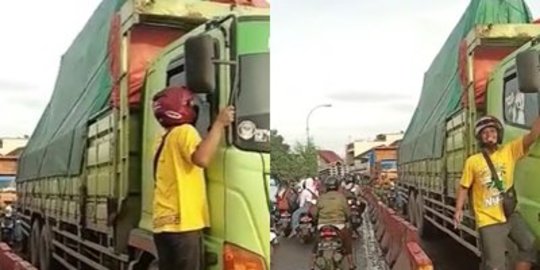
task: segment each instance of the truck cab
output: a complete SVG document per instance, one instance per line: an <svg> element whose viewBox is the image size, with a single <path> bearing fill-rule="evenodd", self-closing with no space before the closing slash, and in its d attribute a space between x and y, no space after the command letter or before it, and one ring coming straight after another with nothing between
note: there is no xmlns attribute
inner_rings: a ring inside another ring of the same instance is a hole
<svg viewBox="0 0 540 270"><path fill-rule="evenodd" d="M229 16L206 24L194 30L166 48L149 69L145 86L142 157L142 187L143 193L141 219L138 227L147 232L152 232L153 168L153 155L164 131L154 118L151 106L151 100L154 94L168 86L186 86L196 93L199 112L196 127L202 137L206 135L220 108L231 105L236 107L236 118L220 145L219 150L210 166L206 171L206 175L211 222L211 226L206 232L205 239L207 255L215 266L209 269L237 269L242 266L248 269L269 269L269 231L268 186L270 168L269 145L270 126L269 87L269 16Z"/></svg>
<svg viewBox="0 0 540 270"><path fill-rule="evenodd" d="M540 61L540 35L525 44L502 61L492 74L488 88L487 113L495 116L503 122L504 128L504 143L509 142L528 133L535 119L540 116L539 109L540 71L537 66ZM540 214L540 198L539 194L540 184L537 180L540 175L540 143L537 142L530 147L528 154L516 164L514 179L515 187L518 197L518 209L535 234L536 238L540 240L540 227L533 225L538 223L538 218ZM540 33L540 23L535 30Z"/></svg>
<svg viewBox="0 0 540 270"><path fill-rule="evenodd" d="M269 46L269 8L264 2L208 1L175 1L103 0L64 56L53 95L21 158L17 179L18 205L21 214L23 234L28 244L25 250L31 263L44 270L65 268L72 269L156 269L158 260L153 238L153 199L154 189L153 158L164 131L155 119L151 106L153 96L166 87L178 85L186 86L195 93L198 110L196 128L203 138L220 109L231 104L236 108L236 120L227 130L211 163L205 172L211 226L204 231L206 269L270 269L270 221L268 188L270 171Z"/></svg>

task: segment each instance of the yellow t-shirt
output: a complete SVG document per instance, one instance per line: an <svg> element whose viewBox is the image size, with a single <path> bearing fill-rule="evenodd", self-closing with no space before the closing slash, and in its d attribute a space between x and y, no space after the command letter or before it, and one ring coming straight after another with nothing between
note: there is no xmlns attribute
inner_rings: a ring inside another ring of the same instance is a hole
<svg viewBox="0 0 540 270"><path fill-rule="evenodd" d="M490 169L482 154L478 153L468 158L465 165L460 185L466 188L472 187L472 199L476 222L478 228L494 224L506 222L506 220L502 206L502 202L500 192L497 188L492 180ZM504 190L508 190L514 183L513 179L515 163L524 156L523 145L523 138L519 138L501 147L490 156L498 175L499 179L502 180Z"/></svg>
<svg viewBox="0 0 540 270"><path fill-rule="evenodd" d="M156 179L154 191L153 213L154 233L165 232L184 232L202 229L210 226L206 190L203 169L192 163L191 157L200 143L201 139L196 129L191 125L185 124L171 130L166 139L156 169Z"/></svg>

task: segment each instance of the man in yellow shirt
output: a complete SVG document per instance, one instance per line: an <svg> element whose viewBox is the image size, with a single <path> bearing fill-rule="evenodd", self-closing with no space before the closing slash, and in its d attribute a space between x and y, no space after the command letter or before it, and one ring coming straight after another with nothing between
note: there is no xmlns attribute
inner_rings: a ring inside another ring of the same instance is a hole
<svg viewBox="0 0 540 270"><path fill-rule="evenodd" d="M514 241L519 249L518 262L515 269L522 270L531 269L532 263L536 263L536 251L534 245L535 238L519 213L514 211L509 218L505 216L502 205L501 191L508 191L513 185L514 168L517 161L526 155L530 147L540 137L540 118L536 119L530 132L526 135L501 146L504 131L501 122L493 116L486 116L479 119L475 125L475 135L482 149L490 158L498 177L492 177L491 171L487 162L482 153L476 154L468 158L465 164L457 198L454 220L456 229L461 222L463 215L463 206L469 189L472 188L472 199L476 222L482 246L482 253L485 269L494 270L505 270L505 261L506 241L507 237Z"/></svg>
<svg viewBox="0 0 540 270"><path fill-rule="evenodd" d="M154 172L155 178L154 201L153 205L154 239L159 259L159 270L203 270L203 229L210 226L206 192L206 188L203 170L209 165L223 135L225 127L229 126L234 120L234 109L230 107L222 109L205 139L201 139L194 125L197 118L197 109L193 102L194 96L186 87L170 87L156 94L153 99L153 108L156 119L166 130L154 159Z"/></svg>

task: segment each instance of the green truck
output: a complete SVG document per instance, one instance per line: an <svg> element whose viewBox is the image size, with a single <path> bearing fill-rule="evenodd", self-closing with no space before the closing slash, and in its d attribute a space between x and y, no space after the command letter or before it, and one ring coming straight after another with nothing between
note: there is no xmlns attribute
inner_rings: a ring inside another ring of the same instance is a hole
<svg viewBox="0 0 540 270"><path fill-rule="evenodd" d="M474 123L480 117L487 114L494 115L504 123L504 143L527 133L534 119L539 115L538 93L525 84L538 79L538 66L527 67L527 62L532 63L535 57L537 66L540 47L540 24L532 22L531 14L525 2L520 0L510 1L490 1L478 0L471 3L426 73L421 97L398 152L398 189L405 202L403 212L417 228L421 236L433 237L442 232L450 236L463 246L480 256L481 252L473 212L466 211L462 225L455 231L453 224L453 218L456 194L465 160L479 150L474 135ZM540 176L540 143L535 143L528 155L517 164L514 178L519 202L518 208L538 239L540 239L540 227L537 222L540 212L540 184L537 180ZM510 241L508 245L511 257L515 260L515 248ZM523 57L524 51L529 56Z"/></svg>
<svg viewBox="0 0 540 270"><path fill-rule="evenodd" d="M25 242L24 249L33 264L42 269L157 269L157 258L152 236L153 157L163 131L153 116L150 99L157 92L171 85L186 85L198 94L199 116L196 126L203 137L220 108L232 104L237 110L235 123L228 130L212 163L205 172L211 216L211 227L205 233L205 257L207 269L270 269L270 239L268 187L270 169L269 148L269 3L258 1L104 0L97 9L63 57L53 94L20 160L17 179L18 205Z"/></svg>

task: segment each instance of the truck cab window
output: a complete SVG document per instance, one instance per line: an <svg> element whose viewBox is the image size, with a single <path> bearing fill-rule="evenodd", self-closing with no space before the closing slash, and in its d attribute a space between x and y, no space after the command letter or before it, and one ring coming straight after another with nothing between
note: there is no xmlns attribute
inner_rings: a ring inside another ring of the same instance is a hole
<svg viewBox="0 0 540 270"><path fill-rule="evenodd" d="M506 122L520 126L530 128L534 120L538 114L538 104L537 93L528 94L520 92L516 74L512 74L505 80L504 89L504 97L503 101L504 105L504 117Z"/></svg>
<svg viewBox="0 0 540 270"><path fill-rule="evenodd" d="M204 94L195 94L195 103L199 109L198 112L198 117L195 126L201 136L204 137L208 132L211 122L210 116L211 108L210 103L208 99L208 95ZM186 75L185 70L184 59L179 59L171 61L167 70L167 86L186 86Z"/></svg>

